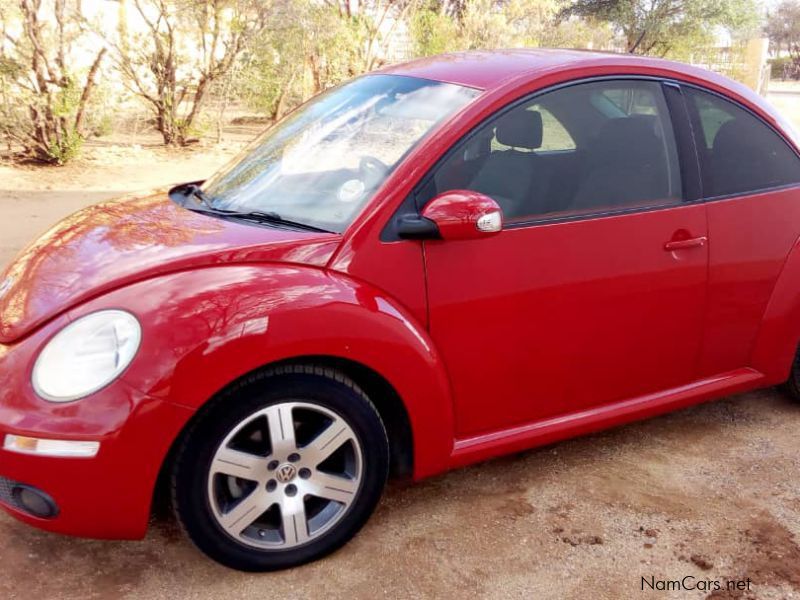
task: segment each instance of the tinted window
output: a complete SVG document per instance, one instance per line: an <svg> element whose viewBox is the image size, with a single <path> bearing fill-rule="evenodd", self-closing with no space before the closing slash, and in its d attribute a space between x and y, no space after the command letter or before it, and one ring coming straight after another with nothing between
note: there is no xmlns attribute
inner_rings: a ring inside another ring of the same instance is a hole
<svg viewBox="0 0 800 600"><path fill-rule="evenodd" d="M695 113L695 133L703 171L702 176L705 197L713 197L757 191L800 182L800 160L778 134L748 111L716 95L686 87L685 92Z"/></svg>
<svg viewBox="0 0 800 600"><path fill-rule="evenodd" d="M676 204L681 201L682 194L676 145L661 87L658 83L639 81L605 81L580 84L548 92L502 113L486 122L456 148L437 170L425 198L451 189L473 189L492 197L502 206L508 222L597 213L635 207Z"/></svg>

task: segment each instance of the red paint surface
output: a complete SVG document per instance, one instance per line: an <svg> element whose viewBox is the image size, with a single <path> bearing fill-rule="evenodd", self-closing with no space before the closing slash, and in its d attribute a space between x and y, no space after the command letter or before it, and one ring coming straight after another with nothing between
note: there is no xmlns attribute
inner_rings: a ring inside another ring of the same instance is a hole
<svg viewBox="0 0 800 600"><path fill-rule="evenodd" d="M429 219L435 223L443 240L458 240L481 239L499 233L499 231L486 232L478 229L478 221L485 216L502 212L498 204L492 199L480 193L468 190L455 190L447 192L432 200L426 205L421 214L425 218Z"/></svg>
<svg viewBox="0 0 800 600"><path fill-rule="evenodd" d="M32 244L0 277L15 280L0 300L0 433L56 438L101 440L97 459L58 459L24 456L0 450L0 475L45 489L61 506L61 514L49 522L15 515L42 528L94 537L139 537L145 531L155 480L170 447L194 412L234 379L273 361L325 355L361 364L382 376L403 400L412 425L415 478L422 478L450 468L786 379L800 335L800 189L794 188L727 200L583 220L509 228L498 234L458 240L381 242L381 232L419 180L462 135L507 103L547 86L588 77L625 74L665 77L703 85L746 105L797 144L778 116L755 94L720 77L692 67L645 58L576 52L510 51L434 58L390 68L391 72L465 84L486 90L410 153L344 235L290 232L218 220L186 211L171 203L164 193L100 205L70 217ZM103 308L123 308L138 316L144 329L140 354L117 381L86 399L67 404L51 404L37 397L29 381L33 362L44 344L69 321ZM705 243L669 250L667 243L706 237Z"/></svg>

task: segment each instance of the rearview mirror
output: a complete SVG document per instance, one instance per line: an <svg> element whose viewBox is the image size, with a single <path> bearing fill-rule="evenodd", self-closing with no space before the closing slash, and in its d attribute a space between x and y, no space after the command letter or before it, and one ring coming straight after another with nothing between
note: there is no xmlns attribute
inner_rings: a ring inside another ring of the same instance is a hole
<svg viewBox="0 0 800 600"><path fill-rule="evenodd" d="M493 199L481 193L469 190L451 190L438 195L427 204L421 214L421 218L415 217L403 219L400 224L400 237L417 238L426 238L437 237L444 240L460 240L475 239L499 233L502 229L503 223L502 209Z"/></svg>

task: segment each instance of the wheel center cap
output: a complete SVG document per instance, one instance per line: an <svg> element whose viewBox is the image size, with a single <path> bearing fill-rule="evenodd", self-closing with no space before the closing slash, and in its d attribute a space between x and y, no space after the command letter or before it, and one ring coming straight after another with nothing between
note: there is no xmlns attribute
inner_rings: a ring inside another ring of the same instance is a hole
<svg viewBox="0 0 800 600"><path fill-rule="evenodd" d="M282 483L288 483L296 476L297 470L294 464L286 463L278 467L276 474L277 479Z"/></svg>

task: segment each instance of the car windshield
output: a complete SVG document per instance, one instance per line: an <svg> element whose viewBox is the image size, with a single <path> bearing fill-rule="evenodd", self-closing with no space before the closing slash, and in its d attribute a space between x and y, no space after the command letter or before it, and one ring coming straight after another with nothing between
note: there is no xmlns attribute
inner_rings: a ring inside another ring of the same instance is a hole
<svg viewBox="0 0 800 600"><path fill-rule="evenodd" d="M336 232L342 232L407 153L437 124L464 106L479 93L475 90L456 85L403 76L385 75L368 75L327 92L301 107L265 133L223 169L203 184L202 189L210 205L217 209L275 214L283 219Z"/></svg>

